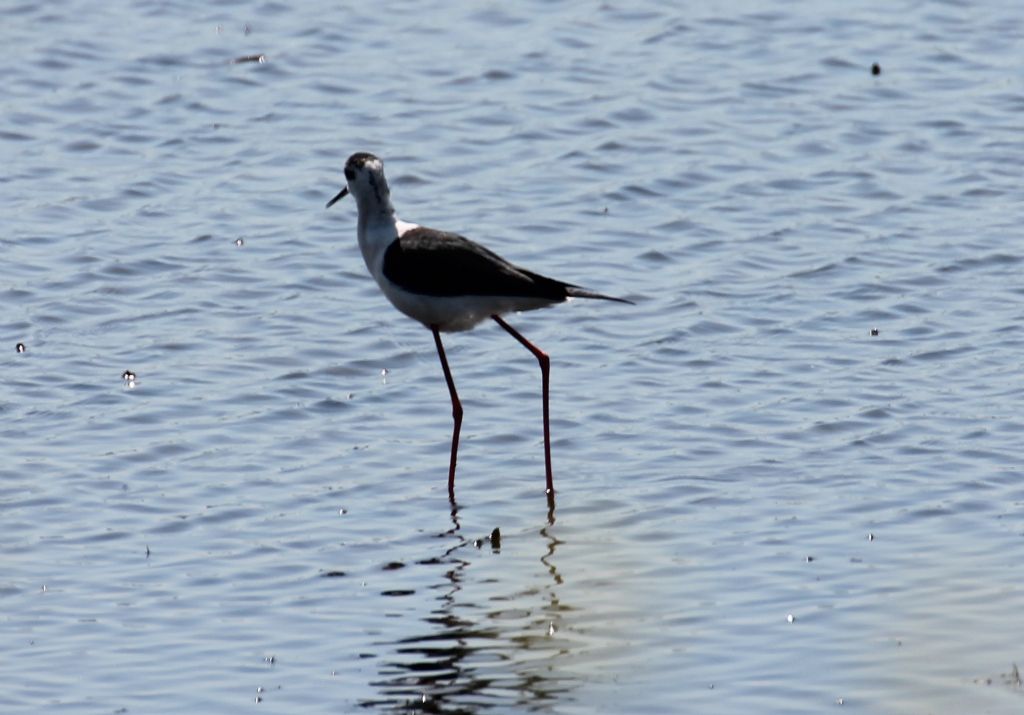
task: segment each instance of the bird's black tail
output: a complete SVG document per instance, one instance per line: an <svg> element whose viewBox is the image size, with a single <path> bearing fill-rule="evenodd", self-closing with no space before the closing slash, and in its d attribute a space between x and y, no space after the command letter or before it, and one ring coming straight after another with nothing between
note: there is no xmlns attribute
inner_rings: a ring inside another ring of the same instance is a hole
<svg viewBox="0 0 1024 715"><path fill-rule="evenodd" d="M635 304L634 302L626 299L605 295L574 285L565 285L566 296L571 297L606 300L629 304Z"/></svg>

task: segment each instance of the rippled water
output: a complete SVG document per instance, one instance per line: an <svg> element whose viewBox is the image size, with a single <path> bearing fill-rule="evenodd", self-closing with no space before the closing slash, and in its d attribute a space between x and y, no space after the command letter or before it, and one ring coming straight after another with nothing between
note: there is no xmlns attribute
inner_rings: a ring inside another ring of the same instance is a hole
<svg viewBox="0 0 1024 715"><path fill-rule="evenodd" d="M823 713L1021 712L1024 515L1022 477L1022 133L1021 16L1017 2L731 3L672 8L662 4L423 4L293 8L281 3L82 3L8 4L0 30L7 53L0 133L0 306L0 554L0 712L264 712ZM465 233L532 269L637 301L636 307L582 301L509 319L551 355L556 505L545 502L537 362L494 325L445 340L466 411L455 509L445 493L451 409L429 332L391 309L366 273L355 243L353 203L322 209L340 185L343 159L359 149L384 156L402 218Z"/></svg>

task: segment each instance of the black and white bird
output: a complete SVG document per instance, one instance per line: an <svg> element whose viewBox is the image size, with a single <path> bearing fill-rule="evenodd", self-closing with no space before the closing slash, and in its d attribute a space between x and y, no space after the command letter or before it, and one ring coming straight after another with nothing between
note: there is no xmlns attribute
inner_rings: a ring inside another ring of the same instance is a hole
<svg viewBox="0 0 1024 715"><path fill-rule="evenodd" d="M632 303L626 299L612 297L546 277L514 265L484 247L460 235L401 221L396 215L380 158L364 151L349 156L344 171L346 186L326 204L328 208L351 192L358 206L357 240L368 269L387 298L400 311L431 329L451 398L454 423L448 481L449 495L454 501L454 477L463 412L439 333L468 330L490 317L538 358L542 374L543 427L547 494L554 494L550 448L549 409L549 357L501 318L505 313L538 309L578 297Z"/></svg>

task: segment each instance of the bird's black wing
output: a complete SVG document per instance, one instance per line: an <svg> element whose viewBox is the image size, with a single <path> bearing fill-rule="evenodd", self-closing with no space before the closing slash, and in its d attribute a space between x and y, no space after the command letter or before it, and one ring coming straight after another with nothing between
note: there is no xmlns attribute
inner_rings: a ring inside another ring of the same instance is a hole
<svg viewBox="0 0 1024 715"><path fill-rule="evenodd" d="M576 287L540 275L515 266L488 249L460 235L423 227L417 227L406 232L392 243L386 250L383 263L383 274L391 281L410 292L435 296L459 296L464 295L533 297L557 302L565 300L568 295L567 289Z"/></svg>

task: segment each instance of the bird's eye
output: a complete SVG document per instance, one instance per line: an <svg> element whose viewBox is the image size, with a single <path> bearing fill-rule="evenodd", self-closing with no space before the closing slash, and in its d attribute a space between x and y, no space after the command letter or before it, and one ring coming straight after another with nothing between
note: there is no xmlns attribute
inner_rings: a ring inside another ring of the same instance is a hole
<svg viewBox="0 0 1024 715"><path fill-rule="evenodd" d="M355 177L355 172L351 168L347 168L344 170L344 174L347 180L352 181Z"/></svg>

